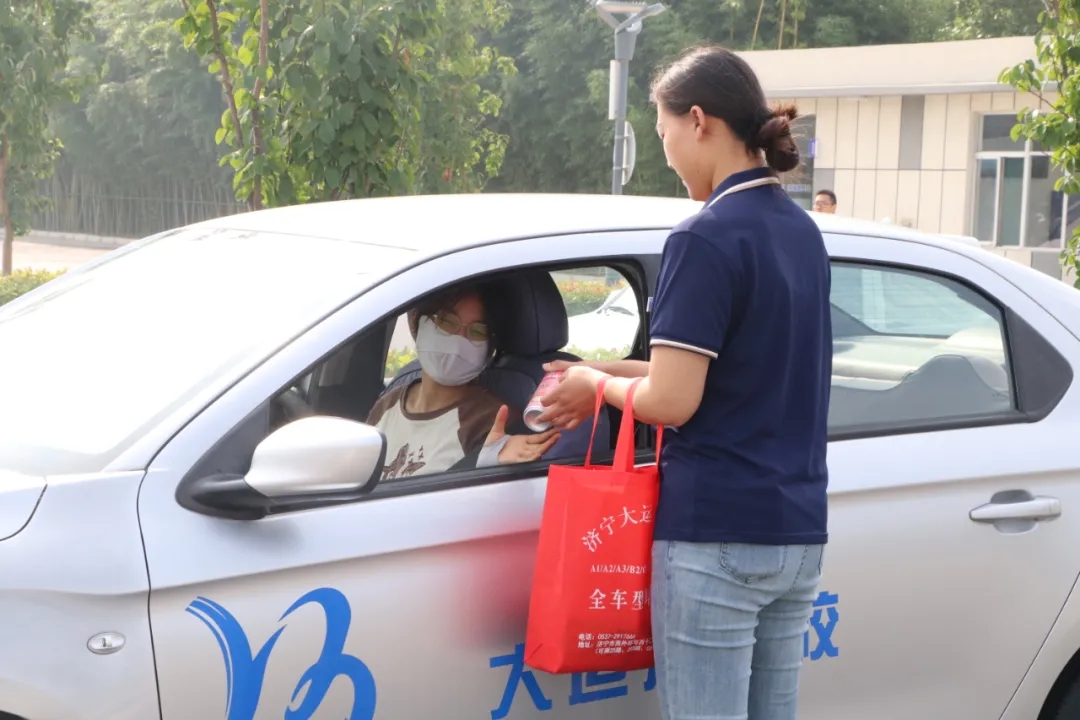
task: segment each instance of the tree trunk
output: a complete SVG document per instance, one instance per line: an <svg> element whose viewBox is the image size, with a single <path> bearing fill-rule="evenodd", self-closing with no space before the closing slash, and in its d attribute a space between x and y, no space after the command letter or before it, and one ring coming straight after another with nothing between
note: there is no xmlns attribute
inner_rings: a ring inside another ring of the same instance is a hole
<svg viewBox="0 0 1080 720"><path fill-rule="evenodd" d="M269 20L269 5L268 0L260 0L259 65L262 76L256 80L253 93L255 104L252 110L253 152L253 158L257 160L264 151L264 140L262 136L260 102L262 98L264 86L263 78L267 72L268 64ZM255 174L252 202L252 210L258 210L262 208L263 192L263 179L261 174Z"/></svg>
<svg viewBox="0 0 1080 720"><path fill-rule="evenodd" d="M753 30L752 38L750 44L750 50L753 50L757 39L759 28L765 2L765 0L761 0L759 6Z"/></svg>
<svg viewBox="0 0 1080 720"><path fill-rule="evenodd" d="M783 38L786 16L787 0L781 0L781 10L779 32L778 49L783 49Z"/></svg>
<svg viewBox="0 0 1080 720"><path fill-rule="evenodd" d="M2 252L2 263L0 263L0 275L7 276L11 274L13 267L13 256L14 224L11 216L8 198L7 170L10 157L10 148L6 134L0 137L0 213L3 217L4 223L4 232Z"/></svg>

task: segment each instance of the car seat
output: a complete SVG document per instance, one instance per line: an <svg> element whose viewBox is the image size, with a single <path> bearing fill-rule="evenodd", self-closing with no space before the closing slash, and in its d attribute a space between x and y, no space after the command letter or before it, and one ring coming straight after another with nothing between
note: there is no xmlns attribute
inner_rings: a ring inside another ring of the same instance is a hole
<svg viewBox="0 0 1080 720"><path fill-rule="evenodd" d="M960 415L990 414L1008 411L1013 407L1008 373L997 363L985 357L948 354L936 356L909 374L894 388L876 394L875 401L866 411L871 422L892 422L954 418Z"/></svg>
<svg viewBox="0 0 1080 720"><path fill-rule="evenodd" d="M502 401L517 411L508 423L507 431L512 434L530 434L519 415L528 403L545 373L543 364L558 359L576 361L582 358L560 351L568 342L568 319L563 299L551 275L544 270L524 270L504 279L492 281L494 293L504 304L499 311L509 320L498 327L497 350L494 361L477 379L478 383L494 392ZM573 430L561 432L560 439L543 455L544 460L584 456L587 450L593 423L587 420ZM418 361L414 360L399 371L388 385L387 390L419 379L421 371ZM605 411L597 424L597 450L601 452L610 449L610 421Z"/></svg>

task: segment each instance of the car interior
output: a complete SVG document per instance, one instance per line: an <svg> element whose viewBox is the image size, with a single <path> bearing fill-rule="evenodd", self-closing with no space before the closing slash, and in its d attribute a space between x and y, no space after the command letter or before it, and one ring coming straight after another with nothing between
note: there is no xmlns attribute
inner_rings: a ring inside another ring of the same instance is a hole
<svg viewBox="0 0 1080 720"><path fill-rule="evenodd" d="M516 320L508 324L498 340L498 351L492 363L475 381L490 390L515 411L506 428L510 434L528 434L520 415L545 373L542 365L553 360L581 360L578 356L562 351L568 342L568 316L565 302L549 270L528 268L485 281L493 285L505 304L500 310ZM331 415L364 422L378 398L396 387L416 381L421 373L419 362L414 359L398 370L387 380L384 370L397 320L397 314L356 337L278 396L271 405L270 431L296 419L309 415ZM544 461L582 458L586 455L593 423L583 423L573 430L561 432L559 440L543 456ZM610 407L601 412L593 454L598 458L611 457L621 412ZM464 459L457 470L472 467L476 453Z"/></svg>
<svg viewBox="0 0 1080 720"><path fill-rule="evenodd" d="M1012 410L1015 406L1001 326L990 322L962 329L947 336L895 334L877 332L832 304L833 341L833 364L828 427L834 430L997 414Z"/></svg>
<svg viewBox="0 0 1080 720"><path fill-rule="evenodd" d="M962 301L938 314L948 322L935 325L907 312L902 296L891 325L881 326L872 312L857 317L843 308L845 290L834 277L832 312L834 354L829 426L834 435L890 426L1008 413L1017 407L1001 310L966 287L943 294L934 301ZM419 363L414 360L387 374L388 353L405 307L357 335L254 413L212 452L195 474L246 472L255 446L272 431L295 419L309 415L330 415L363 422L382 393L420 377ZM526 268L483 280L495 284L509 316L516 319L499 339L497 356L477 380L519 413L507 423L510 434L528 433L519 416L544 374L543 365L552 359L580 359L566 352L569 333L567 303L548 268ZM543 457L543 461L581 462L586 453L592 428L587 423L563 435ZM593 456L599 459L611 458L622 412L607 406L599 418ZM654 435L649 427L637 426L638 452L648 453ZM631 343L630 357L644 358L644 335L639 329ZM639 315L643 315L644 295L631 281ZM474 455L456 469L473 468Z"/></svg>
<svg viewBox="0 0 1080 720"><path fill-rule="evenodd" d="M565 303L551 274L545 270L531 269L518 272L509 277L494 281L509 313L516 321L509 324L498 342L498 353L492 363L477 379L478 383L494 392L502 401L518 413L507 426L510 434L524 434L530 432L523 424L519 413L528 403L545 373L543 364L556 360L581 361L580 357L560 350L568 344L568 318ZM585 456L593 423L584 423L571 431L564 431L554 446L545 454L544 459ZM418 380L421 372L418 360L413 360L395 374L386 390ZM609 449L610 422L605 411L597 428L597 436L605 440L600 449Z"/></svg>

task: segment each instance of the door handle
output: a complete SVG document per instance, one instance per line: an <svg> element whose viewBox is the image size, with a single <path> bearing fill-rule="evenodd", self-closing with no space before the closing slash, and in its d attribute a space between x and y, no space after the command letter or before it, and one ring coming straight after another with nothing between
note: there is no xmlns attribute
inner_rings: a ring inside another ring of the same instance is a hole
<svg viewBox="0 0 1080 720"><path fill-rule="evenodd" d="M1060 501L1056 498L1045 496L1034 497L1025 491L1020 491L1016 494L1008 493L995 494L991 502L972 509L969 514L970 519L976 522L992 523L1004 520L1024 520L1036 522L1060 517L1061 511ZM999 495L1010 495L999 499Z"/></svg>

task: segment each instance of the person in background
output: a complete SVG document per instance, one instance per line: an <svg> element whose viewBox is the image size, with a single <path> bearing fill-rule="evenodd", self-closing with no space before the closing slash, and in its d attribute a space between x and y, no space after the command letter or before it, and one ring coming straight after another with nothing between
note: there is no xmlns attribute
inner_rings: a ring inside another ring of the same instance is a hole
<svg viewBox="0 0 1080 720"><path fill-rule="evenodd" d="M559 427L572 427L591 416L601 379L606 401L622 409L633 377L643 377L634 396L634 413L641 422L665 426L653 544L651 602L654 650L661 711L665 720L795 720L804 636L820 580L827 526L827 420L832 360L829 258L815 221L782 190L777 174L796 168L799 158L790 123L798 114L793 106L770 109L758 80L746 62L725 48L707 47L688 51L655 80L652 89L665 156L695 201L706 201L702 211L673 228L664 248L650 323L650 360L549 366L565 370L559 385L544 399L547 417Z"/></svg>
<svg viewBox="0 0 1080 720"><path fill-rule="evenodd" d="M837 198L834 192L828 189L824 189L817 192L814 198L813 205L813 211L831 214L836 214Z"/></svg>

